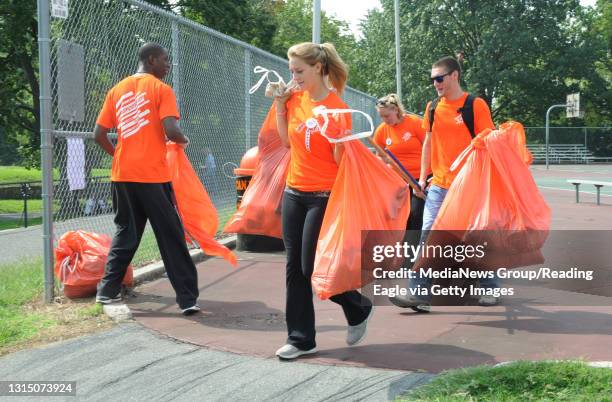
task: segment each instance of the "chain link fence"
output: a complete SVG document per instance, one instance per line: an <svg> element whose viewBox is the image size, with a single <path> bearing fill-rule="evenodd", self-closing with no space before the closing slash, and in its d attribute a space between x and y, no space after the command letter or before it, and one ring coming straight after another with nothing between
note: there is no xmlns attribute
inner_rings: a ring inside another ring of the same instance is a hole
<svg viewBox="0 0 612 402"><path fill-rule="evenodd" d="M53 168L59 172L59 179L53 183L53 237L55 241L66 231L80 229L112 235L114 230L110 190L110 173L111 159L95 144L92 134L96 118L108 90L125 76L135 73L137 66L137 50L146 41L158 42L169 50L173 68L165 80L175 89L181 114L180 126L191 141L187 155L218 209L221 230L228 218L235 212L236 198L233 170L246 150L256 145L258 131L272 102L263 96L263 88L253 95L248 95L248 89L260 78L252 73L257 64L277 71L289 81L288 64L285 60L190 21L137 0L110 1L94 0L70 1L68 18L50 18L50 74L40 80L50 80L53 145ZM376 119L375 98L349 88L343 97L350 107L366 112ZM140 265L160 258L152 230L148 227L133 264ZM360 131L367 129L365 119L355 116L354 129Z"/></svg>

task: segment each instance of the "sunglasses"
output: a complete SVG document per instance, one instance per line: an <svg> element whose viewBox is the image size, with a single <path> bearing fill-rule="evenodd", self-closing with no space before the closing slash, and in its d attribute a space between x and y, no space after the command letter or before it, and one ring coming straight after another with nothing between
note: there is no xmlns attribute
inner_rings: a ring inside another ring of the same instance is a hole
<svg viewBox="0 0 612 402"><path fill-rule="evenodd" d="M447 75L450 75L454 70L444 74L433 77L430 78L433 85L434 82L442 83Z"/></svg>
<svg viewBox="0 0 612 402"><path fill-rule="evenodd" d="M396 101L390 99L384 98L377 100L376 105L382 107L388 106L390 104L397 106L398 106L396 102Z"/></svg>

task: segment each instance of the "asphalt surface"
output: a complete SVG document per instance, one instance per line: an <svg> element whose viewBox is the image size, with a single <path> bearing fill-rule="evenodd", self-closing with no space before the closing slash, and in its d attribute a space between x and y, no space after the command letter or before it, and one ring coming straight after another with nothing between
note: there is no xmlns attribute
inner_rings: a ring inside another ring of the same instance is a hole
<svg viewBox="0 0 612 402"><path fill-rule="evenodd" d="M434 375L400 371L318 365L258 358L211 350L187 343L182 343L155 333L137 324L122 324L108 331L47 346L43 348L23 351L0 358L0 378L4 381L76 381L77 400L105 401L114 400L192 401L197 400L216 401L227 400L272 401L299 400L318 401L353 400L376 401L391 400L414 387L426 383ZM0 400L32 400L31 397L0 397ZM75 397L53 397L53 401L66 400L74 401Z"/></svg>

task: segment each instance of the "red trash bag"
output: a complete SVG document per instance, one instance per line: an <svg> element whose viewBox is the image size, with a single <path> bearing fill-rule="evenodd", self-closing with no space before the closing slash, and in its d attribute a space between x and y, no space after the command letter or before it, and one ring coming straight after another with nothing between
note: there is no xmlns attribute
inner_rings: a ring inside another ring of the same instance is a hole
<svg viewBox="0 0 612 402"><path fill-rule="evenodd" d="M234 253L226 247L217 242L214 238L218 227L218 218L216 209L188 159L183 149L177 144L169 142L167 146L167 160L172 179L172 184L176 199L177 208L183 224L187 241L191 242L190 236L195 239L202 250L209 255L220 256L234 266L237 266L237 259Z"/></svg>
<svg viewBox="0 0 612 402"><path fill-rule="evenodd" d="M327 206L318 240L312 279L313 288L319 298L324 299L351 290L358 289L371 281L372 258L364 258L365 267L362 264L362 231L386 231L384 232L369 232L370 239L365 238L363 242L385 245L392 245L402 241L410 208L410 192L407 184L389 167L367 149L360 141L345 142L345 150ZM366 246L363 251L367 254L370 249Z"/></svg>
<svg viewBox="0 0 612 402"><path fill-rule="evenodd" d="M65 232L60 238L54 252L55 256L55 264L54 269L55 275L62 284L65 296L71 298L83 298L95 296L98 282L102 279L111 243L111 236L78 230ZM128 268L122 283L129 287L133 286L133 270L131 264Z"/></svg>
<svg viewBox="0 0 612 402"><path fill-rule="evenodd" d="M525 136L523 126L516 122L509 122L501 125L498 130L487 130L479 134L453 164L452 169L463 164L448 192L432 229L439 231L457 231L465 242L476 244L487 242L487 248L482 265L492 264L491 268L524 266L543 262L543 257L540 251L547 237L551 219L551 211L538 189L528 166L532 158L525 145Z"/></svg>
<svg viewBox="0 0 612 402"><path fill-rule="evenodd" d="M289 148L282 145L278 132L276 122L276 107L273 103L259 132L258 143L260 159L256 167L255 172L243 196L240 206L222 230L226 233L236 233L264 235L277 238L282 238L281 212L282 199L287 177L290 158Z"/></svg>

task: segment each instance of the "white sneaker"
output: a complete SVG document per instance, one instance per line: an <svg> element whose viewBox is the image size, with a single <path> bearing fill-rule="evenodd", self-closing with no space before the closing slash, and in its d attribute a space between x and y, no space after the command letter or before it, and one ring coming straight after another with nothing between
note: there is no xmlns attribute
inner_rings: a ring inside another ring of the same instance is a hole
<svg viewBox="0 0 612 402"><path fill-rule="evenodd" d="M121 294L120 294L116 296L111 298L111 297L102 296L98 295L96 297L96 303L104 304L104 305L116 303L121 302L122 300Z"/></svg>
<svg viewBox="0 0 612 402"><path fill-rule="evenodd" d="M374 311L374 306L373 304L371 310L365 320L361 323L357 325L353 326L348 326L347 333L346 343L350 346L354 346L360 343L366 337L367 331L368 322L372 316Z"/></svg>
<svg viewBox="0 0 612 402"><path fill-rule="evenodd" d="M185 316L189 316L201 311L201 309L197 304L195 305L181 310L183 315Z"/></svg>
<svg viewBox="0 0 612 402"><path fill-rule="evenodd" d="M302 350L290 344L287 344L277 350L275 354L281 359L286 360L291 360L303 355L313 354L317 352L316 346L311 349L307 350Z"/></svg>
<svg viewBox="0 0 612 402"><path fill-rule="evenodd" d="M501 298L489 295L484 295L480 297L478 301L479 305L484 306L494 306L500 303Z"/></svg>

